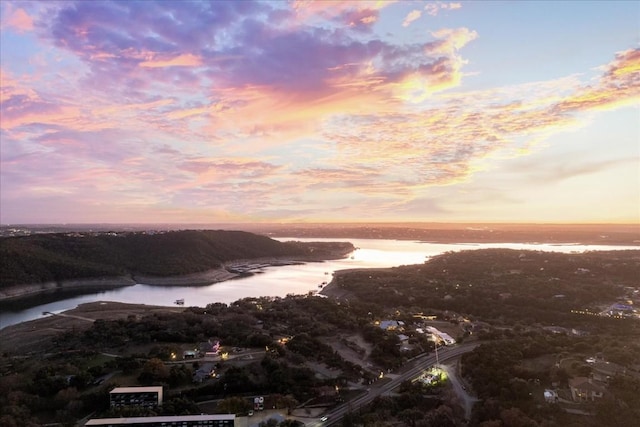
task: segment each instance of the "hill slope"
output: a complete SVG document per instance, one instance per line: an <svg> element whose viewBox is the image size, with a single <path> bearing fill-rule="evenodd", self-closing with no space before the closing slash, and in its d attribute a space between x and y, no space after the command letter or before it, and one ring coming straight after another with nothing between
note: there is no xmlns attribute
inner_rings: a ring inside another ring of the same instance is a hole
<svg viewBox="0 0 640 427"><path fill-rule="evenodd" d="M349 243L314 243L280 242L267 237L240 231L176 231L157 234L135 233L86 233L42 234L20 237L0 238L0 288L13 285L70 279L89 278L130 274L142 274L156 276L173 276L200 272L220 267L224 263L232 260L271 257L290 257L296 259L326 259L344 256L355 248Z"/></svg>

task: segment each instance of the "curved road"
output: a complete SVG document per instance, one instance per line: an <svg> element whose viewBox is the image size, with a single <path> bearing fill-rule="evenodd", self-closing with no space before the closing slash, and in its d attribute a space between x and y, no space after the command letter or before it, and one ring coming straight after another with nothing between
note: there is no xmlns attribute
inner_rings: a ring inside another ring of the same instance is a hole
<svg viewBox="0 0 640 427"><path fill-rule="evenodd" d="M466 386L463 385L457 375L455 366L447 366L441 364L441 368L446 372L449 379L455 392L461 400L462 406L465 411L465 418L470 420L472 411L473 405L481 400L468 394Z"/></svg>
<svg viewBox="0 0 640 427"><path fill-rule="evenodd" d="M362 395L329 411L324 415L328 420L322 421L311 422L306 425L311 427L330 426L338 424L347 413L372 402L376 397L390 392L399 386L406 380L411 380L419 376L423 371L436 363L436 359L435 354L431 355L426 355L420 356L411 363L405 366L391 381L379 386L372 386L369 391ZM479 343L470 343L466 344L458 345L442 348L439 352L439 364L458 357L465 353L471 351L479 345Z"/></svg>

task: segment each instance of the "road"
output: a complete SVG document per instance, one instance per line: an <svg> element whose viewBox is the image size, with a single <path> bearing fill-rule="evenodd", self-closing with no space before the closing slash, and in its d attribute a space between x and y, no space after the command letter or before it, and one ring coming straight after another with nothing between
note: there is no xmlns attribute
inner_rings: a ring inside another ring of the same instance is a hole
<svg viewBox="0 0 640 427"><path fill-rule="evenodd" d="M440 366L447 374L447 376L450 381L455 392L461 400L462 405L465 411L465 418L470 420L472 409L474 404L480 400L468 394L466 390L466 386L462 385L457 375L455 366L441 365Z"/></svg>
<svg viewBox="0 0 640 427"><path fill-rule="evenodd" d="M55 313L47 311L45 311L41 314L45 315L49 315L63 317L71 318L90 322L95 322L95 319L74 315L63 313Z"/></svg>
<svg viewBox="0 0 640 427"><path fill-rule="evenodd" d="M391 381L378 386L373 385L369 391L353 400L339 406L324 414L328 419L325 421L308 422L306 426L317 427L321 427L337 425L342 419L344 415L370 403L377 397L390 392L401 385L404 381L413 379L419 376L423 371L436 363L436 356L436 354L419 357L410 364L406 365ZM445 347L438 352L440 363L456 358L472 350L480 344L478 343L470 343L466 344Z"/></svg>

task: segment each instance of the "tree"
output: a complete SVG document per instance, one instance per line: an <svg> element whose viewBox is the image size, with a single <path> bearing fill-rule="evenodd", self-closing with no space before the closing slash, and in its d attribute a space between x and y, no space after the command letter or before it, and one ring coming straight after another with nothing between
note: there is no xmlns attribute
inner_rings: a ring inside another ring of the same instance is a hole
<svg viewBox="0 0 640 427"><path fill-rule="evenodd" d="M523 411L519 409L514 407L509 409L502 410L500 415L505 427L535 427L539 424L534 420L528 417Z"/></svg>
<svg viewBox="0 0 640 427"><path fill-rule="evenodd" d="M300 403L293 397L295 396L288 394L290 395L279 395L276 399L276 404L277 408L287 408L287 415L291 415L291 411Z"/></svg>
<svg viewBox="0 0 640 427"><path fill-rule="evenodd" d="M416 422L423 418L423 413L416 409L411 408L400 411L398 414L398 418L404 422L412 427L416 427Z"/></svg>
<svg viewBox="0 0 640 427"><path fill-rule="evenodd" d="M235 396L233 397L225 398L217 404L216 408L216 412L220 413L239 414L246 414L251 408L251 404L245 399L241 397Z"/></svg>
<svg viewBox="0 0 640 427"><path fill-rule="evenodd" d="M278 427L278 422L275 418L271 418L266 421L263 421L259 423L259 427Z"/></svg>
<svg viewBox="0 0 640 427"><path fill-rule="evenodd" d="M156 382L164 382L168 379L170 374L169 370L164 363L160 359L156 358L152 358L147 361L144 365L138 379L142 384L150 384Z"/></svg>

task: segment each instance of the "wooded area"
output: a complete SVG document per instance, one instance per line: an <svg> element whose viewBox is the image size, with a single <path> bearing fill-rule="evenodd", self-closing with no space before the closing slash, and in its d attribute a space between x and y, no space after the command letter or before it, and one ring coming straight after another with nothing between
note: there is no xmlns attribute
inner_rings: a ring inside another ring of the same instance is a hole
<svg viewBox="0 0 640 427"><path fill-rule="evenodd" d="M136 274L155 276L174 276L200 272L221 267L226 261L265 258L290 257L294 259L323 259L343 257L355 249L350 243L323 243L280 242L260 235L239 231L210 230L206 231L187 230L182 231L159 232L150 234L143 232L58 233L37 234L26 236L0 238L0 288L15 285L74 279L118 276Z"/></svg>

